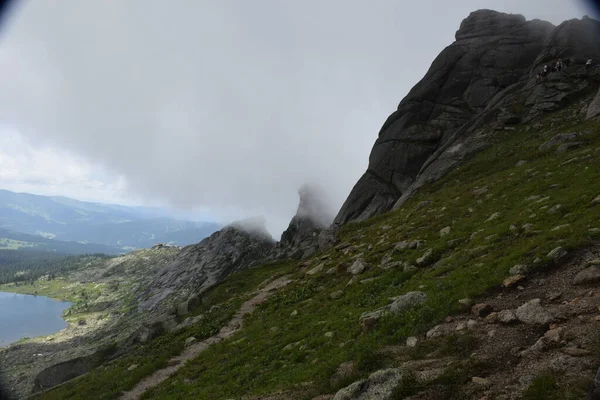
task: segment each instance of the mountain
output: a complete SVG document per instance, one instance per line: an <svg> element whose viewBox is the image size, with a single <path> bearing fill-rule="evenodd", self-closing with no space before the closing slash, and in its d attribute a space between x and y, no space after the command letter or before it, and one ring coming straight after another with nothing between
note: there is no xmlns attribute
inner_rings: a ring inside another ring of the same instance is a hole
<svg viewBox="0 0 600 400"><path fill-rule="evenodd" d="M165 211L157 208L137 207L129 207L117 205L84 202L64 197L50 197L0 190L0 227L14 231L62 241L89 243L125 249L149 247L157 243L169 243L175 245L186 245L198 242L219 228L217 224L209 222L180 221L168 217Z"/></svg>
<svg viewBox="0 0 600 400"><path fill-rule="evenodd" d="M369 158L368 169L356 184L336 217L337 224L364 220L392 209L396 203L400 205L417 188L427 182L435 181L457 165L460 160L489 145L489 139L476 137L484 124L497 123L500 129L520 121L528 121L547 112L557 109L571 99L594 89L595 84L586 75L584 65L589 58L600 60L600 23L590 18L567 21L557 27L539 20L527 21L522 15L510 15L488 10L478 10L464 20L456 34L456 41L441 52L421 81L412 89L382 126ZM536 85L535 76L545 64L554 65L559 58L571 61L568 74L553 74L545 85Z"/></svg>
<svg viewBox="0 0 600 400"><path fill-rule="evenodd" d="M90 263L86 261L48 279L2 285L0 290L50 295L74 301L68 313L69 328L54 335L20 342L0 353L9 386L24 398L34 391L33 399L263 399L380 400L600 399L600 168L600 67L585 65L589 55L600 54L597 32L600 22L586 18L557 25L482 9L463 20L454 43L445 49L384 125L370 158L370 165L329 228L330 212L322 207L317 187L302 187L298 210L278 244L262 232L259 220L237 222L184 249L160 246ZM565 66L539 81L535 75L545 64L555 65L561 56Z"/></svg>

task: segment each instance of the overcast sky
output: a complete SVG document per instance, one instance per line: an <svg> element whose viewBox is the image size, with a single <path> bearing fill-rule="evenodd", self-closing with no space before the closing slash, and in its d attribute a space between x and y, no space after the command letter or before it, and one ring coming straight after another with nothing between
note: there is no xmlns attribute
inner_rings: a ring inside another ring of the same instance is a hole
<svg viewBox="0 0 600 400"><path fill-rule="evenodd" d="M198 216L223 221L264 214L271 232L278 238L297 208L297 190L304 182L317 182L326 188L337 210L368 163L368 154L382 124L443 48L451 43L462 19L475 9L488 8L549 20L555 24L587 13L577 0L463 0L451 2L436 0L296 0L208 0L53 1L33 0L18 3L0 31L0 188L44 194L58 194L86 200L152 205L165 204L178 211L195 210Z"/></svg>

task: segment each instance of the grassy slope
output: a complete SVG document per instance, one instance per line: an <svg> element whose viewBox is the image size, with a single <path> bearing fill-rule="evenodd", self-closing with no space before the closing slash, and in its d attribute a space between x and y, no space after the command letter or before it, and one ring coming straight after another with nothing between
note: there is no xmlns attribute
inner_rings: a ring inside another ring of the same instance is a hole
<svg viewBox="0 0 600 400"><path fill-rule="evenodd" d="M166 334L146 344L141 345L131 352L106 365L95 370L91 373L69 382L49 392L35 397L42 399L114 399L119 393L130 389L139 381L154 371L167 365L168 360L175 355L179 354L183 348L185 340L192 336L199 341L215 334L228 322L239 307L250 296L249 292L267 279L291 272L293 265L289 263L280 263L261 267L260 269L240 272L209 292L205 297L201 306L189 316L203 315L202 323L185 329L177 333ZM128 368L133 365L138 365L135 369L129 372Z"/></svg>
<svg viewBox="0 0 600 400"><path fill-rule="evenodd" d="M511 266L518 264L536 264L539 269L551 263L546 254L558 245L570 250L589 245L597 234L589 229L600 228L600 206L592 206L591 202L600 192L600 172L595 151L600 145L600 122L574 122L550 128L551 117L544 120L544 128L495 133L496 144L467 162L440 181L423 189L400 210L357 224L346 225L341 238L358 246L355 252L347 255L332 249L322 273L305 277L300 270L295 272L296 281L273 297L247 319L245 328L229 340L213 346L144 398L151 399L213 399L238 397L244 394L265 394L280 390L295 390L307 398L322 393L332 393L353 379L396 361L376 353L384 346L402 344L407 336L421 333L458 308L458 299L474 298L501 284ZM400 316L386 318L370 333L361 333L358 321L360 314L388 303L388 298L414 290L425 291L429 297L425 304ZM50 399L87 398L107 398L99 388L111 387L110 377L102 369L40 397ZM590 131L587 145L563 154L541 153L536 148L557 133ZM398 268L387 271L377 267L384 255L393 254L393 259L412 263L429 248L433 249L437 265L407 273ZM373 281L346 286L350 278L345 274L325 274L326 270L341 263L348 265L358 252L372 265L360 278L378 278ZM355 375L341 382L332 382L330 378L341 363L351 360L357 364ZM395 243L408 239L424 240L424 246L419 249L393 252ZM552 121L567 121L573 109L552 115ZM113 371L127 375L123 368L142 358L119 363ZM268 273L267 267L244 272L244 279L251 279L254 273ZM329 294L344 289L344 295L338 300L330 299ZM473 190L487 186L488 192L480 196L473 195ZM451 233L442 239L439 230L451 225ZM151 348L158 352L165 339L160 338ZM525 200L531 196L549 197L541 202ZM521 227L527 223L533 224L533 232L527 232ZM428 206L420 209L418 204L425 200L433 202ZM485 222L493 213L501 213L496 220ZM556 204L562 205L558 212L547 213ZM224 288L240 277L232 277L220 288ZM452 248L448 242L454 239L463 240ZM528 160L524 166L516 167L518 160ZM153 353L146 353L146 359L155 358ZM567 225L557 231L552 228ZM333 337L324 336L333 331Z"/></svg>

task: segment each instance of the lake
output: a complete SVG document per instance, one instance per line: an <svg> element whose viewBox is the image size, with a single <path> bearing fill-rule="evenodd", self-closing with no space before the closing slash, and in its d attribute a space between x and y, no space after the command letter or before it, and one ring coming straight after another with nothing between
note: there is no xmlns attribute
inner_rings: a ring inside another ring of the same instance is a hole
<svg viewBox="0 0 600 400"><path fill-rule="evenodd" d="M72 303L54 300L47 297L0 292L0 347L4 347L11 343L25 337L35 337L49 335L57 332L68 326L61 316L63 311L70 307Z"/></svg>

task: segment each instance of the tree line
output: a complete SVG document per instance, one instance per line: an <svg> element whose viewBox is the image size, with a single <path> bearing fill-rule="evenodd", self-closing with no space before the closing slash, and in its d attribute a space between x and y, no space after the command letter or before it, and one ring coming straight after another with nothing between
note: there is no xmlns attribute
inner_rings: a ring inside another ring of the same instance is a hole
<svg viewBox="0 0 600 400"><path fill-rule="evenodd" d="M74 270L83 267L89 262L110 257L103 254L77 255L71 255L52 252L25 250L0 250L0 284L15 282L16 283L32 283L43 276L50 280Z"/></svg>

